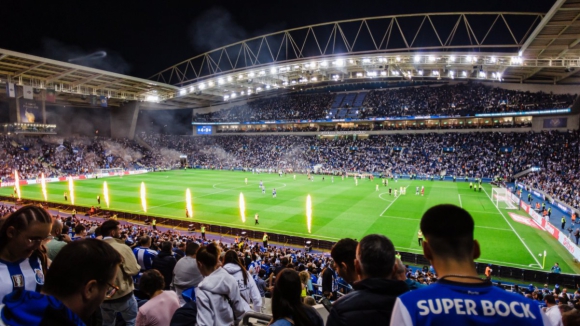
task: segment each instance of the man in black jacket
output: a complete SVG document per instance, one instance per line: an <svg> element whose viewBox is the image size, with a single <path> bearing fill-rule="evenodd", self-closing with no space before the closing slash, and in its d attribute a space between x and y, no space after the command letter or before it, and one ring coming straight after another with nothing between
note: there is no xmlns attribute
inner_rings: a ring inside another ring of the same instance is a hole
<svg viewBox="0 0 580 326"><path fill-rule="evenodd" d="M152 268L158 270L164 276L165 284L165 290L169 290L169 285L171 284L173 276L173 271L177 261L173 254L172 249L172 242L166 241L161 244L161 250L157 256L153 258Z"/></svg>
<svg viewBox="0 0 580 326"><path fill-rule="evenodd" d="M331 309L326 326L347 325L389 325L393 307L398 296L408 291L407 283L393 279L396 273L395 256L395 249L391 241L384 235L372 234L366 236L359 242L356 253L355 268L360 280L353 284L354 291L336 301Z"/></svg>

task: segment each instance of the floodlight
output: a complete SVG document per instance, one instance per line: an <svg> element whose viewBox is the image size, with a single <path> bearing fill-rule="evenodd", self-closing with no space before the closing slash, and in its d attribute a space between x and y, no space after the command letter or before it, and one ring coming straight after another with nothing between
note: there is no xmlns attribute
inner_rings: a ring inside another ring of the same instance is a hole
<svg viewBox="0 0 580 326"><path fill-rule="evenodd" d="M414 61L415 63L419 63L421 59L422 58L418 55L415 55L414 57Z"/></svg>
<svg viewBox="0 0 580 326"><path fill-rule="evenodd" d="M218 80L218 84L220 85L224 84L224 79L223 78L219 78Z"/></svg>
<svg viewBox="0 0 580 326"><path fill-rule="evenodd" d="M429 56L428 58L429 62L433 62L437 60L436 59L434 56Z"/></svg>
<svg viewBox="0 0 580 326"><path fill-rule="evenodd" d="M462 74L463 77L466 77L467 76L467 72L465 71L463 71Z"/></svg>
<svg viewBox="0 0 580 326"><path fill-rule="evenodd" d="M423 76L423 70L419 70L418 73L420 76Z"/></svg>
<svg viewBox="0 0 580 326"><path fill-rule="evenodd" d="M228 76L227 79L228 82L230 82L234 79L230 76Z"/></svg>
<svg viewBox="0 0 580 326"><path fill-rule="evenodd" d="M181 89L180 92L181 97L182 96L186 94L186 89Z"/></svg>
<svg viewBox="0 0 580 326"><path fill-rule="evenodd" d="M359 72L357 73L356 74L357 77L361 77L364 75L360 72Z"/></svg>
<svg viewBox="0 0 580 326"><path fill-rule="evenodd" d="M455 62L456 58L453 54L452 56L449 57L449 61L451 62Z"/></svg>
<svg viewBox="0 0 580 326"><path fill-rule="evenodd" d="M266 85L266 89L270 89L271 86L270 85Z"/></svg>
<svg viewBox="0 0 580 326"><path fill-rule="evenodd" d="M311 81L316 82L317 81L317 77L313 77L312 76Z"/></svg>
<svg viewBox="0 0 580 326"><path fill-rule="evenodd" d="M363 61L363 63L371 63L371 60L369 58L365 58L361 61Z"/></svg>
<svg viewBox="0 0 580 326"><path fill-rule="evenodd" d="M381 71L380 75L381 73L381 76L386 76L387 74L387 72L385 71Z"/></svg>
<svg viewBox="0 0 580 326"><path fill-rule="evenodd" d="M322 61L320 65L323 67L327 67L328 65L327 61Z"/></svg>
<svg viewBox="0 0 580 326"><path fill-rule="evenodd" d="M492 63L495 63L497 60L498 59L494 56L493 55L490 59L491 64Z"/></svg>
<svg viewBox="0 0 580 326"><path fill-rule="evenodd" d="M265 76L265 71L263 70L262 69L259 73L259 75L263 76L264 74Z"/></svg>
<svg viewBox="0 0 580 326"><path fill-rule="evenodd" d="M250 72L248 75L249 78L253 78L255 75L255 73L254 72Z"/></svg>
<svg viewBox="0 0 580 326"><path fill-rule="evenodd" d="M200 90L205 89L206 86L205 83L201 83L199 86L199 88Z"/></svg>
<svg viewBox="0 0 580 326"><path fill-rule="evenodd" d="M232 93L231 96L231 98L235 98L236 97L236 93Z"/></svg>
<svg viewBox="0 0 580 326"><path fill-rule="evenodd" d="M273 74L277 73L277 69L275 67L271 67L273 68L270 68L270 73Z"/></svg>
<svg viewBox="0 0 580 326"><path fill-rule="evenodd" d="M400 62L401 61L401 57L399 56L397 56L396 59L397 62Z"/></svg>
<svg viewBox="0 0 580 326"><path fill-rule="evenodd" d="M334 64L339 67L345 66L344 65L344 61L343 59L339 59L335 61Z"/></svg>

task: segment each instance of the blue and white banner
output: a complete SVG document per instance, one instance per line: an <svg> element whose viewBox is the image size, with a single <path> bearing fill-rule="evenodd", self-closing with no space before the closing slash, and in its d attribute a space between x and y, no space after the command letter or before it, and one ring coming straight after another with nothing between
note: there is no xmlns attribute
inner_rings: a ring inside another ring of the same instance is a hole
<svg viewBox="0 0 580 326"><path fill-rule="evenodd" d="M34 100L33 87L31 86L23 86L23 95L24 99Z"/></svg>

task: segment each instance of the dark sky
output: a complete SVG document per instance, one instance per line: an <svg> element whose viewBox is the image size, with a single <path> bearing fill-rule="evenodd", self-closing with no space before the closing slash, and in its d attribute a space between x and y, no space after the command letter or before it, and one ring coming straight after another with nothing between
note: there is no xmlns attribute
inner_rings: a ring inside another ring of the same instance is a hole
<svg viewBox="0 0 580 326"><path fill-rule="evenodd" d="M252 0L240 1L230 0L148 1L64 1L60 0L48 1L19 0L3 2L1 10L3 31L0 35L0 48L66 61L100 51L107 51L107 57L83 62L89 65L138 77L146 78L176 63L212 49L251 37L295 27L338 20L397 14L462 11L508 11L547 12L556 0L487 0L483 1L455 0L415 0L383 1L326 0L262 1Z"/></svg>

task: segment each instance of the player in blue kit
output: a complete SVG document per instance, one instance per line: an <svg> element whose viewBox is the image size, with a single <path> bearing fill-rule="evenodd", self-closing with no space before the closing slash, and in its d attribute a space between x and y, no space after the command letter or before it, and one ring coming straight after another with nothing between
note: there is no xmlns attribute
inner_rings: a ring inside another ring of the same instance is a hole
<svg viewBox="0 0 580 326"><path fill-rule="evenodd" d="M274 187L272 193L273 198L276 198L276 193L277 195L276 190Z"/></svg>
<svg viewBox="0 0 580 326"><path fill-rule="evenodd" d="M547 317L540 309L537 303L520 295L505 291L492 285L490 281L480 278L475 268L474 260L480 257L479 243L473 238L474 222L468 211L456 206L447 204L432 207L422 217L420 228L424 235L423 249L424 255L431 263L440 279L436 283L425 288L403 294L397 300L391 318L391 325L526 325L552 325Z"/></svg>

